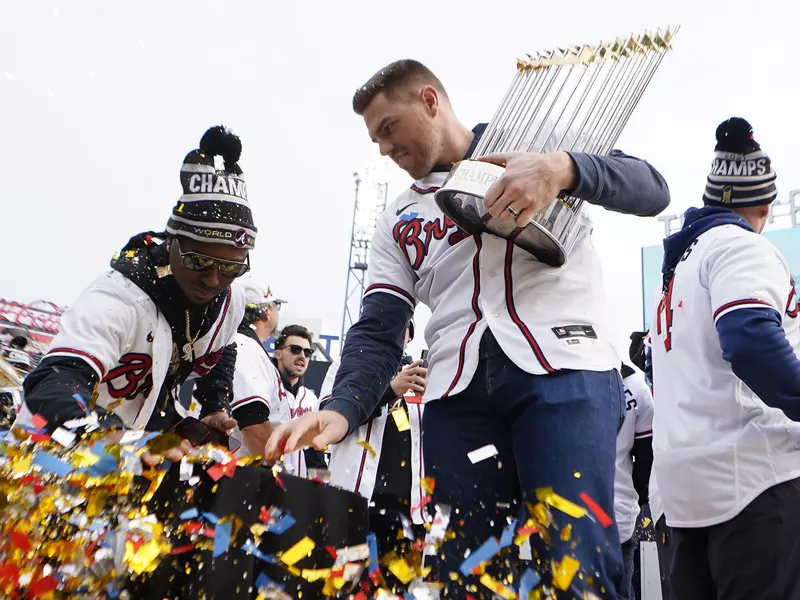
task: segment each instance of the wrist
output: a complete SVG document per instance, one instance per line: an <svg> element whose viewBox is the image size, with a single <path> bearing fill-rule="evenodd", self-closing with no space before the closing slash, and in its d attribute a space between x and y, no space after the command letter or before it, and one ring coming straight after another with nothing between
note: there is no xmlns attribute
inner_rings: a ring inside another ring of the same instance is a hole
<svg viewBox="0 0 800 600"><path fill-rule="evenodd" d="M576 188L578 183L578 172L575 163L570 155L562 150L551 154L554 161L554 169L559 190L570 192Z"/></svg>

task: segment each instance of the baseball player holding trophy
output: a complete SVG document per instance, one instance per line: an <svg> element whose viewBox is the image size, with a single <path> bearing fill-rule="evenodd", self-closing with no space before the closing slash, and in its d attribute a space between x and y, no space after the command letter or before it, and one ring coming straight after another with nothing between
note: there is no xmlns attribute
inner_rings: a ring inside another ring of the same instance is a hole
<svg viewBox="0 0 800 600"><path fill-rule="evenodd" d="M600 262L590 240L590 223L582 205L587 202L620 212L643 216L658 215L669 203L669 189L660 174L644 161L611 149L669 46L674 30L546 53L518 62L518 73L493 119L470 130L458 121L442 83L428 68L413 60L400 60L384 67L354 94L353 109L363 117L371 139L416 181L382 215L373 238L367 288L359 321L349 330L332 394L324 409L276 429L265 450L270 458L309 444L319 449L352 433L373 410L401 358L404 329L418 301L433 311L424 335L429 348L423 429L425 472L436 480L431 507L451 506L450 534L433 558L431 578L444 584L446 598L491 597L475 569L462 567L466 554L506 529L515 517L523 524L532 517L528 507L559 504L576 508L583 498L603 515L612 514L616 434L625 415L619 358L612 344ZM530 537L538 586L562 588L559 597L616 597L622 565L617 526L544 508L563 533ZM513 555L486 561L486 573L498 577L517 567ZM555 574L563 565L579 563L579 574L566 581Z"/></svg>

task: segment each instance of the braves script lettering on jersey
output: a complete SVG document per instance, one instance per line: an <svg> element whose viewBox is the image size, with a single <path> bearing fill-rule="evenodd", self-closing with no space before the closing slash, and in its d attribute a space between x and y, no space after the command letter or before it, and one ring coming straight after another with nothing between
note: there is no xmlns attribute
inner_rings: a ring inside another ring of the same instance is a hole
<svg viewBox="0 0 800 600"><path fill-rule="evenodd" d="M642 373L637 372L623 379L626 405L626 416L617 438L617 448L614 489L614 507L621 543L631 539L639 513L639 497L634 487L633 476L632 450L635 440L652 437L653 410L653 399L649 388Z"/></svg>
<svg viewBox="0 0 800 600"><path fill-rule="evenodd" d="M143 428L148 422L155 408L158 395L166 379L171 360L173 344L171 329L166 319L146 293L117 271L111 271L96 279L62 316L60 332L53 341L47 356L81 359L94 370L101 384L97 386L97 405L118 416L126 427ZM233 340L244 313L244 295L233 288L226 295L220 314L208 332L193 344L196 357L193 370L187 381L206 375L219 361L223 351ZM20 412L17 423L29 423L32 416L26 404Z"/></svg>
<svg viewBox="0 0 800 600"><path fill-rule="evenodd" d="M789 419L781 410L768 406L735 375L722 353L715 323L727 314L745 308L773 309L780 315L787 339L797 354L800 344L797 303L787 263L774 246L762 236L737 225L720 225L700 234L684 252L666 291L655 307L656 322L651 328L653 383L656 409L654 427L654 470L668 525L675 527L704 527L728 521L741 512L755 497L774 485L800 476L800 424Z"/></svg>
<svg viewBox="0 0 800 600"><path fill-rule="evenodd" d="M605 300L600 263L590 240L590 223L587 219L567 263L560 269L548 267L506 240L492 235L468 236L443 215L435 203L433 195L447 174L435 172L417 182L386 209L379 221L373 240L366 295L384 291L403 299L413 307L418 300L431 307L432 315L426 330L429 363L424 400L428 401L456 394L467 387L477 367L479 342L486 328L490 328L505 352L519 367L532 374L547 374L559 369L604 371L616 368L620 362L607 333L606 323L609 310Z"/></svg>

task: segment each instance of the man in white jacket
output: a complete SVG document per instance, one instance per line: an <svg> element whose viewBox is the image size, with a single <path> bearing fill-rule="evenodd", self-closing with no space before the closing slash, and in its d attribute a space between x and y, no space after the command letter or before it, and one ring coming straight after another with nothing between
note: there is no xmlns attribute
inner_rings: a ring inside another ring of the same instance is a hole
<svg viewBox="0 0 800 600"><path fill-rule="evenodd" d="M61 317L61 329L41 363L24 381L25 403L16 422L26 424L36 413L47 421L47 431L52 431L67 421L85 416L96 392L95 410L101 427L168 431L181 420L176 407L178 386L189 379L197 380L195 395L202 405L201 420L224 433L237 425L229 413L236 354L234 336L245 311L242 293L231 289L232 281L249 271L249 252L254 246L256 232L241 171L237 164L242 144L229 130L216 126L206 131L198 148L186 156L181 171L182 193L163 233L148 232L134 236L112 260L111 269L95 280ZM179 460L190 447L187 443L165 454L171 461ZM158 462L159 458L145 455L144 461Z"/></svg>
<svg viewBox="0 0 800 600"><path fill-rule="evenodd" d="M267 354L264 343L276 326L274 315L277 311L271 307L267 291L249 278L234 286L241 286L245 296L246 307L245 316L236 335L237 353L237 362L234 379L234 394L231 406L238 426L231 436L241 442L240 455L262 455L265 444L273 430L272 426L289 421L289 400L280 375Z"/></svg>
<svg viewBox="0 0 800 600"><path fill-rule="evenodd" d="M415 540L423 540L425 536L426 511L423 501L426 495L423 482L425 476L422 452L422 419L424 408L421 399L425 389L425 369L420 361L414 362L407 354L403 359L375 411L350 435L332 447L330 463L331 484L359 494L370 501L369 515L371 532L375 534L380 556L384 556L393 551L402 557L410 550ZM338 358L329 368L322 386L320 406L330 397L339 364ZM405 591L400 581L387 571L387 582L396 594ZM405 347L414 337L414 323L411 319L405 334Z"/></svg>

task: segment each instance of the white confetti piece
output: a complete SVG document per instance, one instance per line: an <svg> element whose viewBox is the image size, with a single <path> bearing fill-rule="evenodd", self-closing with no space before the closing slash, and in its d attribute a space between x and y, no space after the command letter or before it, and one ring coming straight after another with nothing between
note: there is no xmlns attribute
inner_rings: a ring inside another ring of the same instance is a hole
<svg viewBox="0 0 800 600"><path fill-rule="evenodd" d="M145 430L137 430L135 431L129 431L125 432L125 433L121 439L120 443L121 445L131 443L136 441L143 437Z"/></svg>
<svg viewBox="0 0 800 600"><path fill-rule="evenodd" d="M61 427L58 427L52 432L51 437L55 441L65 447L69 447L74 441L77 436L76 434Z"/></svg>
<svg viewBox="0 0 800 600"><path fill-rule="evenodd" d="M498 454L496 447L492 444L487 445L469 452L467 455L470 460L473 464L482 461Z"/></svg>
<svg viewBox="0 0 800 600"><path fill-rule="evenodd" d="M179 470L179 481L189 481L193 475L194 465L188 461L185 457L181 459Z"/></svg>

